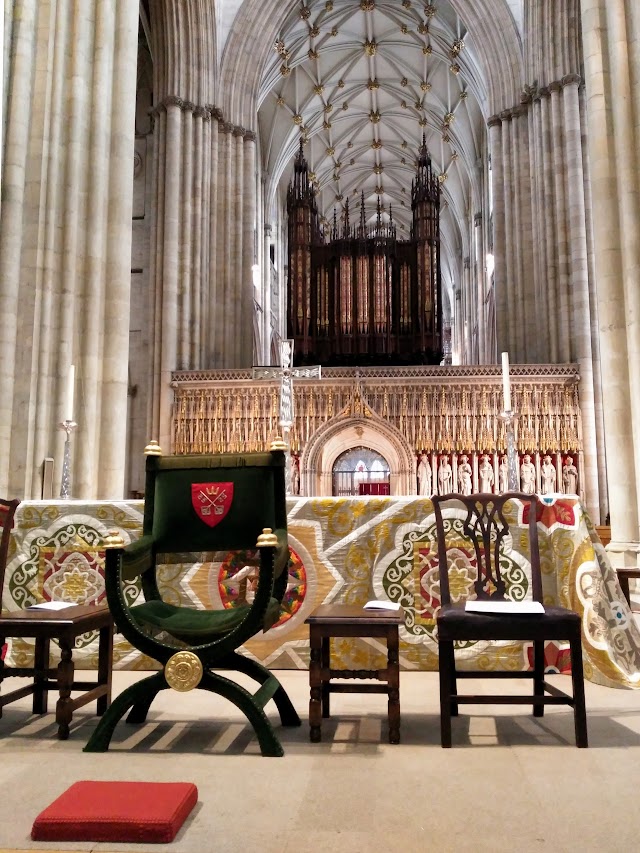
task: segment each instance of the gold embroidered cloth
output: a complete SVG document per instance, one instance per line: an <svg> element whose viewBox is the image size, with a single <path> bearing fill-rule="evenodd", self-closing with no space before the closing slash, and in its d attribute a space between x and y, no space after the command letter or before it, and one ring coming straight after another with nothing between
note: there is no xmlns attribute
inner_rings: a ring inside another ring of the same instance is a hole
<svg viewBox="0 0 640 853"><path fill-rule="evenodd" d="M246 651L272 668L307 668L309 657L308 628L303 621L314 608L329 601L363 604L373 597L400 602L406 620L401 632L401 664L404 669L437 670L437 643L434 632L439 593L433 509L429 498L412 496L355 498L288 498L289 537L292 556L287 593L278 625L246 644ZM623 597L615 573L589 519L577 498L547 496L538 521L545 601L570 607L582 615L586 676L592 681L611 686L640 687L640 633ZM15 610L49 598L77 603L104 600L104 539L110 530L117 529L127 543L141 532L143 502L85 502L69 500L54 502L23 502L18 508L3 600L5 610ZM247 564L252 564L252 554L199 554L195 564L175 563L161 567L160 580L164 600L199 607L231 607L249 589ZM475 644L459 651L470 668L521 670L529 668L532 654L530 644ZM527 597L529 570L521 506L513 503L512 542L506 569L513 597ZM383 667L384 651L375 640L335 640L335 665L354 669ZM113 662L118 669L150 669L154 665L116 634ZM94 668L97 662L97 639L89 634L73 657L79 667ZM546 654L548 667L562 672L568 669L568 652L562 645L549 643ZM16 664L29 658L33 649L26 640L9 641L8 659ZM468 580L463 558L452 583L464 586ZM132 584L127 594L134 601L140 591Z"/></svg>

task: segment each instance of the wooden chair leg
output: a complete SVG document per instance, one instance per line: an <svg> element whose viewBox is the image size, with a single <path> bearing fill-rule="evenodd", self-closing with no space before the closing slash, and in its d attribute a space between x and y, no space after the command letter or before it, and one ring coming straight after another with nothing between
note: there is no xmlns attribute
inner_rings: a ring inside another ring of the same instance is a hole
<svg viewBox="0 0 640 853"><path fill-rule="evenodd" d="M322 687L321 675L322 657L322 643L319 634L312 625L310 631L310 654L309 675L310 693L309 710L310 738L311 742L321 742L321 729L322 713L321 709Z"/></svg>
<svg viewBox="0 0 640 853"><path fill-rule="evenodd" d="M330 682L323 680L322 685L322 718L330 718ZM323 670L330 668L330 637L326 636L322 638L322 651L321 666Z"/></svg>
<svg viewBox="0 0 640 853"><path fill-rule="evenodd" d="M448 658L449 686L450 696L454 696L457 695L457 683L455 657L454 647L454 643L448 643L445 651ZM450 700L451 716L453 717L457 717L459 713L459 707L457 702L453 699Z"/></svg>
<svg viewBox="0 0 640 853"><path fill-rule="evenodd" d="M534 697L544 697L544 672L545 668L544 657L545 644L544 641L534 641ZM544 704L533 704L533 713L534 717L543 717L544 713Z"/></svg>
<svg viewBox="0 0 640 853"><path fill-rule="evenodd" d="M618 573L618 580L622 591L628 605L631 609L630 589L629 584L629 578L625 575Z"/></svg>
<svg viewBox="0 0 640 853"><path fill-rule="evenodd" d="M451 722L452 709L451 690L452 684L455 683L454 675L452 671L453 643L440 641L439 646L439 674L440 696L441 736L441 746L444 748L450 748L452 743Z"/></svg>
<svg viewBox="0 0 640 853"><path fill-rule="evenodd" d="M72 647L60 637L61 660L58 665L57 675L59 696L56 706L56 721L58 725L58 738L63 741L69 738L69 729L73 712L73 702L71 695L74 679L74 665L72 657Z"/></svg>
<svg viewBox="0 0 640 853"><path fill-rule="evenodd" d="M583 667L581 638L579 637L572 639L570 644L571 658L571 668L574 703L574 713L576 746L582 748L588 748L588 742Z"/></svg>
<svg viewBox="0 0 640 853"><path fill-rule="evenodd" d="M400 710L399 687L399 641L398 626L388 630L387 646L388 704L389 743L394 744L400 744Z"/></svg>
<svg viewBox="0 0 640 853"><path fill-rule="evenodd" d="M49 638L38 637L35 642L34 661L34 686L32 708L34 714L43 714L47 713L48 707L48 692L46 685L48 678L50 643Z"/></svg>
<svg viewBox="0 0 640 853"><path fill-rule="evenodd" d="M110 624L100 629L99 633L98 672L98 684L107 686L106 692L97 699L97 715L102 716L110 705L111 701L112 674L113 660L113 626Z"/></svg>

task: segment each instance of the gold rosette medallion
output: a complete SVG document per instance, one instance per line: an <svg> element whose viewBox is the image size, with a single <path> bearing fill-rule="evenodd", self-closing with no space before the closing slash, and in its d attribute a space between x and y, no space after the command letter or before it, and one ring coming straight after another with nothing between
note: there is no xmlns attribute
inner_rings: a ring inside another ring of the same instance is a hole
<svg viewBox="0 0 640 853"><path fill-rule="evenodd" d="M187 692L197 687L201 680L203 673L203 669L201 661L194 653L187 651L180 651L173 655L167 662L165 668L165 677L167 682L172 689L181 692Z"/></svg>

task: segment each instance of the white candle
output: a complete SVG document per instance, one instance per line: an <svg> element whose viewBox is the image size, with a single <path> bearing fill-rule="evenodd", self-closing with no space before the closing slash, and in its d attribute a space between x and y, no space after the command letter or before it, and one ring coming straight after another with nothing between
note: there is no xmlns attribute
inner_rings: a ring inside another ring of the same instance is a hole
<svg viewBox="0 0 640 853"><path fill-rule="evenodd" d="M65 412L65 420L69 421L73 421L74 396L75 384L75 366L72 364L69 372L67 390L67 396Z"/></svg>
<svg viewBox="0 0 640 853"><path fill-rule="evenodd" d="M509 363L509 357L508 352L502 352L502 371L503 387L504 409L505 412L511 412L511 391L510 386Z"/></svg>

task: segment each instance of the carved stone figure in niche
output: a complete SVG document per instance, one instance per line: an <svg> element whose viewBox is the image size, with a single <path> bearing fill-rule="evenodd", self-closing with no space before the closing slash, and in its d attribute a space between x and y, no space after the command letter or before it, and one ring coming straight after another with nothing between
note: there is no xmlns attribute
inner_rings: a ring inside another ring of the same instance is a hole
<svg viewBox="0 0 640 853"><path fill-rule="evenodd" d="M470 495L472 492L472 469L467 456L463 455L459 466L458 467L458 481L460 493L466 495Z"/></svg>
<svg viewBox="0 0 640 853"><path fill-rule="evenodd" d="M500 493L504 493L509 491L508 482L508 464L506 456L502 456L499 467L499 489Z"/></svg>
<svg viewBox="0 0 640 853"><path fill-rule="evenodd" d="M447 455L441 458L438 475L439 494L444 494L451 493L453 489L453 472Z"/></svg>
<svg viewBox="0 0 640 853"><path fill-rule="evenodd" d="M568 455L563 470L563 483L565 494L578 494L578 472L576 467L573 463L573 458Z"/></svg>
<svg viewBox="0 0 640 853"><path fill-rule="evenodd" d="M550 494L556 491L556 470L550 456L545 455L541 469L542 489L542 494Z"/></svg>
<svg viewBox="0 0 640 853"><path fill-rule="evenodd" d="M421 495L432 495L432 472L428 457L426 454L421 454L417 470L418 484L418 493Z"/></svg>
<svg viewBox="0 0 640 853"><path fill-rule="evenodd" d="M493 492L494 476L493 466L488 455L484 454L479 468L480 486L480 491L486 493Z"/></svg>
<svg viewBox="0 0 640 853"><path fill-rule="evenodd" d="M291 489L292 495L298 495L300 488L299 459L294 455L291 460Z"/></svg>
<svg viewBox="0 0 640 853"><path fill-rule="evenodd" d="M531 461L530 455L526 454L523 458L520 470L521 486L522 492L526 494L532 494L535 492L536 482L536 471L535 466Z"/></svg>

